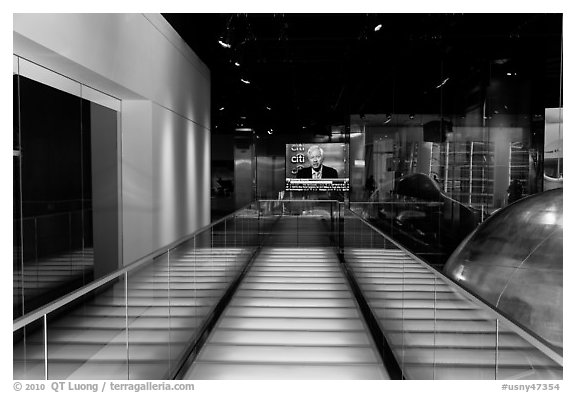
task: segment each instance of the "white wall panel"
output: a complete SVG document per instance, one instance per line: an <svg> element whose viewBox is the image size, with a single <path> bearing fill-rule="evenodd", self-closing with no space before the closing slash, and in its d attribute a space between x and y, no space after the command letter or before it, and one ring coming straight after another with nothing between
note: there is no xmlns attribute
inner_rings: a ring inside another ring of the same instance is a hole
<svg viewBox="0 0 576 393"><path fill-rule="evenodd" d="M123 134L124 240L124 260L134 260L182 237L207 224L210 219L210 135L209 131L178 115L160 106L143 101L129 101L123 103L123 108L127 114L123 118L123 128L131 130Z"/></svg>
<svg viewBox="0 0 576 393"><path fill-rule="evenodd" d="M156 243L154 237L155 198L154 197L152 147L152 103L148 101L123 101L122 126L122 155L123 243L123 259L125 264L153 251L152 245Z"/></svg>
<svg viewBox="0 0 576 393"><path fill-rule="evenodd" d="M196 58L191 50L185 51L184 46L173 44L176 40L175 35L169 36L166 31L173 31L167 22L161 17L155 18L141 14L14 14L14 32L79 66L78 72L83 71L78 75L67 75L74 79L86 77L88 69L102 78L102 82L96 77L87 85L120 98L128 98L126 92L120 89L116 92L106 90L114 87L106 81L111 81L115 84L153 101L209 129L209 113L210 75L206 66ZM51 54L43 54L38 49L22 56L35 56L31 60L38 63L47 62L54 63L46 65L50 68L58 67L60 63L53 60ZM15 50L18 50L20 40L15 40ZM67 67L67 72L75 72Z"/></svg>

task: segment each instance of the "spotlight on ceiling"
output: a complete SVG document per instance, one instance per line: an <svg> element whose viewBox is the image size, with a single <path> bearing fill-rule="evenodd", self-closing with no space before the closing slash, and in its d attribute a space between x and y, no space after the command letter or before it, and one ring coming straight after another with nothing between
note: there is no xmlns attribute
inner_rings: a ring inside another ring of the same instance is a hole
<svg viewBox="0 0 576 393"><path fill-rule="evenodd" d="M271 107L267 106L266 105L266 109L270 111L271 109Z"/></svg>
<svg viewBox="0 0 576 393"><path fill-rule="evenodd" d="M440 84L435 87L438 88L439 88L446 84L450 78L449 77L445 79L440 83Z"/></svg>
<svg viewBox="0 0 576 393"><path fill-rule="evenodd" d="M221 39L219 39L218 42L222 47L227 48L231 48L231 45L227 43Z"/></svg>
<svg viewBox="0 0 576 393"><path fill-rule="evenodd" d="M272 135L274 131L272 130L274 129L270 129L266 132L270 135Z"/></svg>
<svg viewBox="0 0 576 393"><path fill-rule="evenodd" d="M375 32L379 31L382 27L382 24L377 24L379 25L375 26L374 30Z"/></svg>
<svg viewBox="0 0 576 393"><path fill-rule="evenodd" d="M226 107L221 107L220 106L219 111L223 111L225 108Z"/></svg>
<svg viewBox="0 0 576 393"><path fill-rule="evenodd" d="M250 81L245 79L241 78L241 82L242 82L246 84L250 84Z"/></svg>
<svg viewBox="0 0 576 393"><path fill-rule="evenodd" d="M236 61L235 63L234 61L234 65L238 67L240 66L240 63Z"/></svg>

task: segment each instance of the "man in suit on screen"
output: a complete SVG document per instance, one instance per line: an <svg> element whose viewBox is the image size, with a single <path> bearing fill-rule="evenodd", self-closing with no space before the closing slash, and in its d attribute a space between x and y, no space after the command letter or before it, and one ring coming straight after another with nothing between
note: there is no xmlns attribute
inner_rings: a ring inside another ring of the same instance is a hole
<svg viewBox="0 0 576 393"><path fill-rule="evenodd" d="M295 176L300 179L334 179L338 178L338 172L333 168L323 165L324 157L324 152L322 148L317 145L313 145L308 149L307 156L311 166L300 169Z"/></svg>

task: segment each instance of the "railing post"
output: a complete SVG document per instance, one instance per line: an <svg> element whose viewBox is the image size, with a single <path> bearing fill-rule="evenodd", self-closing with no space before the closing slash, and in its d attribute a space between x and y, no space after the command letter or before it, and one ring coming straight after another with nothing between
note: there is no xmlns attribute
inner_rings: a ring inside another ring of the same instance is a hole
<svg viewBox="0 0 576 393"><path fill-rule="evenodd" d="M495 362L494 379L498 381L498 370L499 350L499 320L497 317L495 321L496 323L495 330Z"/></svg>
<svg viewBox="0 0 576 393"><path fill-rule="evenodd" d="M44 364L45 380L48 380L48 353L47 332L47 314L44 314L43 320L44 322Z"/></svg>
<svg viewBox="0 0 576 393"><path fill-rule="evenodd" d="M261 226L260 207L260 202L256 200L255 205L258 213L257 218L257 245L260 245L262 241L261 232Z"/></svg>
<svg viewBox="0 0 576 393"><path fill-rule="evenodd" d="M130 377L130 355L129 348L130 350L129 341L129 328L128 323L129 319L128 298L128 273L127 270L124 274L125 288L124 292L125 298L125 326L126 348L126 377L129 381Z"/></svg>
<svg viewBox="0 0 576 393"><path fill-rule="evenodd" d="M342 254L344 253L344 222L343 207L343 203L338 203L338 232L339 253Z"/></svg>

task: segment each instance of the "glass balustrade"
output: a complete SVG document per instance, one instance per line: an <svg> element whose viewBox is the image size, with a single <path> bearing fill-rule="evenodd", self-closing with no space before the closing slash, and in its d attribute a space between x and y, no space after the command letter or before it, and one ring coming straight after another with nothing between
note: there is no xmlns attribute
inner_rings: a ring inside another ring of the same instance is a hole
<svg viewBox="0 0 576 393"><path fill-rule="evenodd" d="M353 206L345 215L343 232L345 260L361 290L402 372L403 377L409 379L562 379L562 357L552 348L511 321L405 249L365 219L367 212L380 210L380 206L365 206Z"/></svg>
<svg viewBox="0 0 576 393"><path fill-rule="evenodd" d="M382 210L396 212L389 219L395 221L405 208L437 218L442 207L435 203L386 206L382 204L353 204L349 207L336 201L291 200L261 200L222 219L185 239L82 288L70 295L14 321L14 379L168 379L176 375L219 306L220 300L230 295L229 290L248 267L253 256L262 247L286 248L333 247L342 252L344 267L356 283L384 339L382 353L391 353L405 379L562 379L562 356L544 342L518 326L400 245L394 238L369 219Z"/></svg>
<svg viewBox="0 0 576 393"><path fill-rule="evenodd" d="M21 317L14 321L13 346L14 350L13 371L15 379L166 379L174 376L187 356L191 346L198 338L220 300L248 263L259 244L257 208L254 204L219 221L173 246L167 247L124 268L87 285L68 295Z"/></svg>

